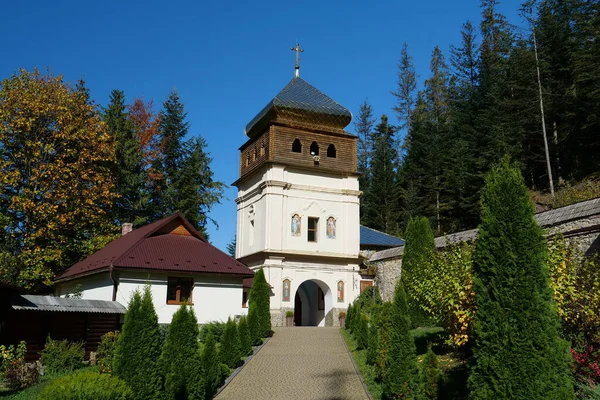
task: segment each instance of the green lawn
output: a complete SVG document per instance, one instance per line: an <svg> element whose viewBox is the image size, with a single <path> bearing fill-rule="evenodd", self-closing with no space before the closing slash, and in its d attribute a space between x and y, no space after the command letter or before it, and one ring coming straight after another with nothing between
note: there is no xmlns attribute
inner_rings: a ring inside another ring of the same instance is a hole
<svg viewBox="0 0 600 400"><path fill-rule="evenodd" d="M0 386L0 399L7 400L35 400L47 384L60 377L69 374L67 373L58 373L56 374L47 374L41 377L38 384L20 391L13 391ZM97 367L86 367L87 370L97 371Z"/></svg>

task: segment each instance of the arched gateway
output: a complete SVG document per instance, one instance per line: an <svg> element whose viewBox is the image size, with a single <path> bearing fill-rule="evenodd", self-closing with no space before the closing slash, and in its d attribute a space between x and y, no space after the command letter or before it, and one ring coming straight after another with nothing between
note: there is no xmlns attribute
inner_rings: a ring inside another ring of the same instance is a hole
<svg viewBox="0 0 600 400"><path fill-rule="evenodd" d="M360 280L359 188L357 166L356 137L345 132L344 128L351 122L352 113L302 79L297 76L266 105L246 127L247 142L240 148L240 178L233 184L238 187L237 215L236 258L254 270L262 267L271 289L270 306L273 326L285 325L287 312L294 311L296 326L339 326L339 315L359 294Z"/></svg>
<svg viewBox="0 0 600 400"><path fill-rule="evenodd" d="M303 281L297 288L294 300L294 322L295 326L325 326L326 322L326 316L333 310L333 296L332 291L327 284L322 281L315 279Z"/></svg>

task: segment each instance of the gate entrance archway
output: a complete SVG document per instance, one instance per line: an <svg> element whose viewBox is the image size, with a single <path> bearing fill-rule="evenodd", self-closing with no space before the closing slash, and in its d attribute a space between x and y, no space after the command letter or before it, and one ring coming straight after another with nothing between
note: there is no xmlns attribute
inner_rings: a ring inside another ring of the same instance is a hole
<svg viewBox="0 0 600 400"><path fill-rule="evenodd" d="M296 292L294 306L294 321L296 326L325 326L325 317L331 310L333 306L333 297L332 292L328 285L322 281L316 279L312 279L303 282L298 288Z"/></svg>

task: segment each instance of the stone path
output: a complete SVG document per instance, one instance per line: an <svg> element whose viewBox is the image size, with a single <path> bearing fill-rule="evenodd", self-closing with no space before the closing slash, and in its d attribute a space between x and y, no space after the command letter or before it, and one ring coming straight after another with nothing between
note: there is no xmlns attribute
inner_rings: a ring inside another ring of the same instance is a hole
<svg viewBox="0 0 600 400"><path fill-rule="evenodd" d="M295 327L293 328L274 328L275 334L269 341L232 380L218 396L216 400L239 399L281 400L306 399L334 400L349 399L369 399L359 378L338 328Z"/></svg>

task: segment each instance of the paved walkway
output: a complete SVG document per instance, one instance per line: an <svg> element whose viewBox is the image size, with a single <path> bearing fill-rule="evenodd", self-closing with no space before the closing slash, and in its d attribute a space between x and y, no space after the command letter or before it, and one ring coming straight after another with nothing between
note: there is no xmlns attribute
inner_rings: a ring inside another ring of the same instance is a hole
<svg viewBox="0 0 600 400"><path fill-rule="evenodd" d="M269 341L248 363L219 395L216 400L239 399L281 400L306 399L334 400L349 399L369 399L355 370L343 339L338 328L295 327L293 328L274 328L275 334Z"/></svg>

